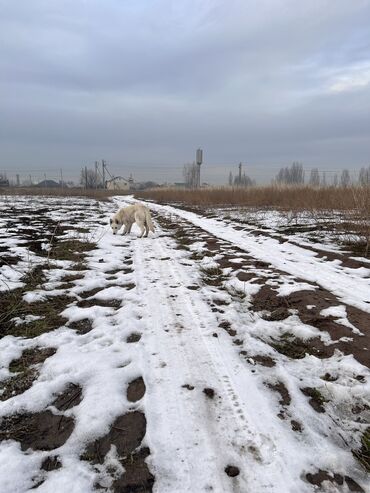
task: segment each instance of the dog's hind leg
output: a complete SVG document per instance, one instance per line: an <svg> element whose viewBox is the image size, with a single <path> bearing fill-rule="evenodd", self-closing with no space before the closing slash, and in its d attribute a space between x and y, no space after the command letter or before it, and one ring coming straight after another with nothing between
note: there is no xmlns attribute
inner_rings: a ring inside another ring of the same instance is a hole
<svg viewBox="0 0 370 493"><path fill-rule="evenodd" d="M145 232L145 224L142 220L138 219L137 218L136 222L139 228L141 233L139 237L142 238Z"/></svg>

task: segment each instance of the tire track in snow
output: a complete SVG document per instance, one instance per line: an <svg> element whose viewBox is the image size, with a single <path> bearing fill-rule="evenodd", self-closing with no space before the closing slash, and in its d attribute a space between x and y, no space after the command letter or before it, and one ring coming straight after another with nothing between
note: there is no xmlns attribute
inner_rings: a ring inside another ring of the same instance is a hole
<svg viewBox="0 0 370 493"><path fill-rule="evenodd" d="M146 405L148 423L147 436L152 453L150 460L156 478L155 491L162 493L206 491L223 492L268 491L272 493L285 491L299 487L301 492L309 491L299 477L284 478L284 462L287 458L274 452L278 449L283 450L282 442L278 445L274 442L279 440L279 433L272 423L276 421L273 409L263 393L257 388L258 384L241 363L234 349L212 337L211 332L217 325L217 319L208 304L185 286L194 282L180 262L182 256L174 247L173 241L162 237L149 241L135 241L134 263L137 289L142 302L143 314L147 323L147 333L143 341L152 354L147 358L146 379L148 386ZM224 468L229 464L237 465L241 471L240 475L233 479L227 477ZM202 391L207 386L215 389L216 395L213 400L206 398ZM195 385L192 392L181 387L185 384ZM158 356L156 365L153 360L153 346Z"/></svg>

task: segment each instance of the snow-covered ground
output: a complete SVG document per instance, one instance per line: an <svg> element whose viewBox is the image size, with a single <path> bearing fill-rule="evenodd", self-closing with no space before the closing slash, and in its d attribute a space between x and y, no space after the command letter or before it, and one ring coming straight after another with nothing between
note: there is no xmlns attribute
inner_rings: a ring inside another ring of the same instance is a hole
<svg viewBox="0 0 370 493"><path fill-rule="evenodd" d="M0 491L6 493L33 491L86 493L95 490L170 493L226 492L285 493L369 491L367 472L351 451L361 451L361 439L369 424L370 390L367 349L370 306L370 270L364 265L353 269L316 255L312 250L265 235L257 236L228 220L211 218L169 206L150 204L157 232L139 240L137 228L129 236L113 236L108 228L110 214L135 199L128 197L101 203L86 199L10 198L0 206L0 257L6 258L0 270L3 294L23 288L22 299L36 307L48 300L61 300L62 323L31 338L26 329L40 323L44 312L18 313L0 329L0 378L6 393L15 377L14 364L29 349L52 348L56 351L35 366L35 377L26 390L8 395L0 403ZM56 443L39 444L10 420L19 415L27 420L47 411L67 421L68 434ZM53 257L55 247L67 240L95 243L81 259ZM55 402L72 385L81 389L81 396L61 410ZM265 288L273 303L284 299L284 315L275 316L275 307L256 301ZM26 284L22 276L37 265L44 267L44 280ZM139 398L130 398L130 385L140 380L146 384ZM89 455L90 446L107 436L108 449ZM137 419L126 429L118 420L145 415L140 431ZM47 458L57 458L60 467L46 469L41 467ZM37 247L27 234L27 226L37 233ZM137 457L145 449L147 472ZM21 210L24 217L19 223L13 220ZM129 451L124 448L131 439L134 444ZM38 227L34 212L43 218ZM297 303L299 293L308 297Z"/></svg>

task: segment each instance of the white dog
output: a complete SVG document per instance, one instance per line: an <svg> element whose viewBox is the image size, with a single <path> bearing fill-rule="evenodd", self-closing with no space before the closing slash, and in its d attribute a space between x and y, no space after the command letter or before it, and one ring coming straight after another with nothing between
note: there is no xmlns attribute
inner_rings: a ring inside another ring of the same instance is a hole
<svg viewBox="0 0 370 493"><path fill-rule="evenodd" d="M124 224L123 235L130 233L133 223L136 222L139 227L141 231L140 237L147 237L150 230L154 233L154 227L152 222L150 213L149 209L140 203L135 204L121 209L110 219L110 224L113 230L113 234L117 234L117 233Z"/></svg>

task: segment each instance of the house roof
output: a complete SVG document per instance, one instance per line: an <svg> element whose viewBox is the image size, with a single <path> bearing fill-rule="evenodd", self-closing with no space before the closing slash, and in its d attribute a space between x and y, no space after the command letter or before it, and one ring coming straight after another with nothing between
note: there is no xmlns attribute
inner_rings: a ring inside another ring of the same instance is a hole
<svg viewBox="0 0 370 493"><path fill-rule="evenodd" d="M129 180L121 176L116 176L109 180L107 180L105 181L110 182L120 180L124 181L128 183L129 181Z"/></svg>

